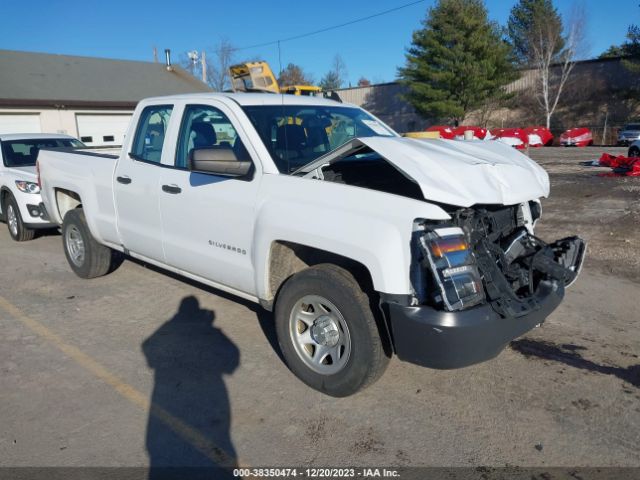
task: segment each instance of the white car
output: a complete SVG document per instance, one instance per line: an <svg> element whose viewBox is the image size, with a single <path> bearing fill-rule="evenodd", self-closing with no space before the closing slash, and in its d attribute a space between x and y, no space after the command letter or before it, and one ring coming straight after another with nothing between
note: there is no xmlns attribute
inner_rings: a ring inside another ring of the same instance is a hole
<svg viewBox="0 0 640 480"><path fill-rule="evenodd" d="M0 138L0 218L6 222L11 238L17 241L23 241L32 239L36 229L48 228L57 226L49 222L43 208L39 187L36 180L36 159L40 148L68 148L85 147L82 143L76 139L67 135L51 134L2 134Z"/></svg>
<svg viewBox="0 0 640 480"><path fill-rule="evenodd" d="M210 94L148 98L137 106L120 155L41 150L38 158L44 203L53 222L62 225L62 244L70 267L80 278L98 277L114 269L119 251L262 305L274 313L278 341L289 368L308 385L332 396L351 395L380 377L392 353L405 361L434 368L459 368L493 358L511 341L544 321L560 303L566 289L578 276L586 245L579 237L570 237L547 244L532 234L541 212L539 198L549 195L549 175L530 158L499 142L404 139L362 108L318 98L275 94Z"/></svg>

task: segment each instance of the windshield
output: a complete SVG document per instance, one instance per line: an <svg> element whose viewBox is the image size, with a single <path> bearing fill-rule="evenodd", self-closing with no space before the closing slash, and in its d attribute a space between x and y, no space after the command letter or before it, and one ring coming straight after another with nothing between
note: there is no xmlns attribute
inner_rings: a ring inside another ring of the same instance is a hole
<svg viewBox="0 0 640 480"><path fill-rule="evenodd" d="M630 124L625 127L625 130L630 131L636 131L640 130L640 124Z"/></svg>
<svg viewBox="0 0 640 480"><path fill-rule="evenodd" d="M253 124L270 154L280 173L289 174L319 157L335 149L346 142L356 137L387 136L394 136L395 133L381 124L363 110L354 107L271 105L269 106L244 106L244 110Z"/></svg>
<svg viewBox="0 0 640 480"><path fill-rule="evenodd" d="M10 167L35 166L39 149L44 148L58 148L62 147L73 148L86 148L84 144L76 139L68 138L47 138L45 139L34 139L22 140L2 141L2 153L4 165Z"/></svg>

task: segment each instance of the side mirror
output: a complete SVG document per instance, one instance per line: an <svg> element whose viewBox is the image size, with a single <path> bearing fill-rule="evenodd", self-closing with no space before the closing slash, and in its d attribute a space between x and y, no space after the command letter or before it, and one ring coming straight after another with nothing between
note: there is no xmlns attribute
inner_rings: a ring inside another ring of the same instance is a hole
<svg viewBox="0 0 640 480"><path fill-rule="evenodd" d="M190 151L189 158L189 170L204 173L230 177L241 177L246 175L250 172L252 165L252 161L238 160L233 149L227 148L215 148L208 147L204 148L197 148Z"/></svg>

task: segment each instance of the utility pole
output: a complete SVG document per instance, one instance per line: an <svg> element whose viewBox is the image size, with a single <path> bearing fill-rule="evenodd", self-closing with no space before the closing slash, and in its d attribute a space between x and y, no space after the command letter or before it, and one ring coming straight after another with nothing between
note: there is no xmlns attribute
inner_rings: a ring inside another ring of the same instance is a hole
<svg viewBox="0 0 640 480"><path fill-rule="evenodd" d="M206 56L206 52L203 50L201 53L201 59L202 79L203 83L207 84L207 71Z"/></svg>
<svg viewBox="0 0 640 480"><path fill-rule="evenodd" d="M606 114L605 118L603 131L601 143L603 145L605 145L606 134L607 130L608 116L608 106L607 104L606 110Z"/></svg>
<svg viewBox="0 0 640 480"><path fill-rule="evenodd" d="M154 45L153 50L153 59L154 63L158 63L158 60L157 49Z"/></svg>

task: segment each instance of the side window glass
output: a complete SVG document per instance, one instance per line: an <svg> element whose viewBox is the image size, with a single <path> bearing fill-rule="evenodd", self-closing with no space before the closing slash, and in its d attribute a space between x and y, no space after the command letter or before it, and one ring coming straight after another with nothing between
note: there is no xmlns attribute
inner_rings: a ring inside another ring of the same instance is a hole
<svg viewBox="0 0 640 480"><path fill-rule="evenodd" d="M175 162L175 167L188 168L189 156L194 149L209 148L229 151L237 161L250 161L250 157L229 118L222 112L215 107L200 105L189 105L185 109L179 136Z"/></svg>
<svg viewBox="0 0 640 480"><path fill-rule="evenodd" d="M132 153L134 158L145 161L157 163L161 162L162 151L172 109L171 105L147 106L141 114L133 144Z"/></svg>

